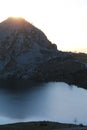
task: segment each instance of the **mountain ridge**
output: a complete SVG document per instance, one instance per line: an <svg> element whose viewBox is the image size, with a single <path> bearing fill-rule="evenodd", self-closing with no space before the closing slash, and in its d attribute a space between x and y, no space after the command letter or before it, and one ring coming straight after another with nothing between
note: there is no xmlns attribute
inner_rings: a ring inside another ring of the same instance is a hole
<svg viewBox="0 0 87 130"><path fill-rule="evenodd" d="M0 79L26 79L39 82L58 81L65 82L71 84L73 84L78 85L82 87L87 88L87 82L86 78L87 72L87 65L85 62L81 61L78 58L77 59L75 54L67 52L63 52L58 50L56 44L51 43L47 38L47 36L39 29L25 20L19 18L14 20L13 18L9 18L1 23L0 24Z"/></svg>

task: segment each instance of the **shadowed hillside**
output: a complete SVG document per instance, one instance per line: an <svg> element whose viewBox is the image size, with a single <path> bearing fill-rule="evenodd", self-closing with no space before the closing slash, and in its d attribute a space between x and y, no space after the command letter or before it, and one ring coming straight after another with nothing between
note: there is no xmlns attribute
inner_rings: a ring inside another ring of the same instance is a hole
<svg viewBox="0 0 87 130"><path fill-rule="evenodd" d="M73 130L85 130L87 129L87 127L85 127L82 125L67 124L63 124L54 122L49 122L43 121L45 122L37 122L23 123L9 124L11 125L7 124L9 125L4 125L0 126L0 130L63 130L61 129L66 130L68 130L67 128L69 128L69 130L71 130L72 130L73 127Z"/></svg>

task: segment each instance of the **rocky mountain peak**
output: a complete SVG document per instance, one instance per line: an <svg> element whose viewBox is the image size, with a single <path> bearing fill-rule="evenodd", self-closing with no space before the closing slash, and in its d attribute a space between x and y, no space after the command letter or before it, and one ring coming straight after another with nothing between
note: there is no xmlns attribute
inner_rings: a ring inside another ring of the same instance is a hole
<svg viewBox="0 0 87 130"><path fill-rule="evenodd" d="M12 48L13 48L15 44L16 48L21 48L17 45L21 44L22 47L26 45L28 45L26 46L30 48L27 49L31 48L29 46L33 46L32 47L36 49L34 50L39 50L41 47L41 49L45 49L53 51L53 50L57 50L57 49L56 45L52 44L47 38L45 34L40 30L28 22L24 19L19 17L20 18L16 18L10 17L1 23L0 24L0 45L1 47L2 45L5 50L4 46L7 46L8 44L12 46Z"/></svg>
<svg viewBox="0 0 87 130"><path fill-rule="evenodd" d="M45 34L40 30L25 20L26 19L20 18L13 18L11 17L0 23L0 70L1 76L3 75L4 77L13 76L14 78L14 74L17 77L29 77L29 76L31 72L36 66L37 64L42 62L45 60L49 59L49 57L53 57L56 52L57 52L57 48L56 45L52 44L47 38Z"/></svg>
<svg viewBox="0 0 87 130"><path fill-rule="evenodd" d="M19 17L15 18L16 17L10 17L8 18L1 23L2 28L13 29L19 29L23 28L21 29L26 28L30 26L31 28L32 25L27 21L23 18Z"/></svg>
<svg viewBox="0 0 87 130"><path fill-rule="evenodd" d="M68 83L71 84L79 85L87 88L87 78L86 80L87 72L87 63L81 61L79 59L83 59L85 59L83 54L83 58L79 55L81 57L77 58L76 59L77 55L77 54L74 55L74 54L66 52L62 52L57 50L57 46L49 41L46 36L42 31L31 24L24 19L22 18L11 18L11 17L1 23L0 24L0 79L9 79L7 78L14 79L29 79L35 81L63 81Z"/></svg>
<svg viewBox="0 0 87 130"><path fill-rule="evenodd" d="M22 22L26 21L24 18L20 17L9 17L5 20L8 21L17 21L21 22L22 20Z"/></svg>

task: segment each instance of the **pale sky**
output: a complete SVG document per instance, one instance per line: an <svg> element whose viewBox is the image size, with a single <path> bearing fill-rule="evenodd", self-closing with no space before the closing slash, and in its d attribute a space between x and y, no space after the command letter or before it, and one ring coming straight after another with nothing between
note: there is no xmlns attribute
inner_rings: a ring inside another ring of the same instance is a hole
<svg viewBox="0 0 87 130"><path fill-rule="evenodd" d="M8 17L11 16L19 16L23 17L27 20L34 24L37 27L43 31L51 42L57 44L59 50L70 51L85 51L87 54L87 0L0 0L0 21L2 21Z"/></svg>

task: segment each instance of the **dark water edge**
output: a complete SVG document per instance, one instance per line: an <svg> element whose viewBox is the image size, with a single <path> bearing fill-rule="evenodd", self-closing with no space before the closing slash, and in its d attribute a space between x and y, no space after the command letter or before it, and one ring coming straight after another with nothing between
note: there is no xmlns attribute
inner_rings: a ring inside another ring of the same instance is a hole
<svg viewBox="0 0 87 130"><path fill-rule="evenodd" d="M38 122L32 122L18 123L4 125L0 125L0 130L55 130L56 129L57 130L63 128L71 128L69 129L73 128L77 128L79 130L79 129L82 130L84 129L87 130L87 127L82 125L82 124L77 125L75 124L65 124L56 122L44 121L40 121Z"/></svg>
<svg viewBox="0 0 87 130"><path fill-rule="evenodd" d="M60 80L56 81L58 80L48 81L50 80L44 81L33 80L27 79L16 79L10 78L12 79L0 79L0 88L5 89L7 89L17 91L15 90L19 91L18 90L20 91L24 89L28 89L32 87L33 85L33 87L37 87L37 86L45 83L54 82L63 82L67 84L72 87L74 85L75 85L79 88L82 88L87 90L87 87L86 86L87 84L85 85L84 86L80 84L78 84L64 80Z"/></svg>
<svg viewBox="0 0 87 130"><path fill-rule="evenodd" d="M43 82L37 82L39 81L35 82L37 81L28 80L18 79L19 80L15 79L4 79L0 80L0 88L3 89L16 90L20 90L21 91L23 89L27 89L33 87L31 86L35 86L35 87L41 84L43 84Z"/></svg>

